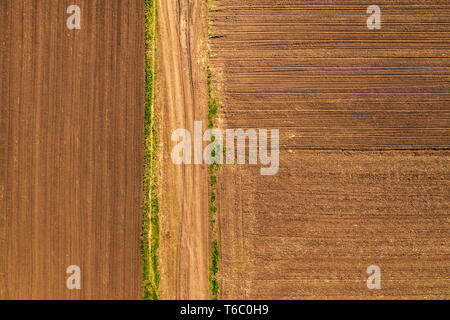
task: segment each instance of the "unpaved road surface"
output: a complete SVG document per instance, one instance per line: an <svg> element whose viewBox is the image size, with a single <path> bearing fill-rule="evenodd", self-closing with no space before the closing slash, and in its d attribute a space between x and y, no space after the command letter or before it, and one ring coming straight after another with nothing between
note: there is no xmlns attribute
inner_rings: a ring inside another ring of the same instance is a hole
<svg viewBox="0 0 450 320"><path fill-rule="evenodd" d="M0 4L0 262L0 299L137 299L141 297L141 271L140 240L142 205L144 81L144 14L143 1L131 0L78 0L82 15L82 30L68 30L66 26L67 7L75 1L56 0L24 1L2 0ZM66 285L66 267L77 264L81 269L81 290L67 290Z"/></svg>
<svg viewBox="0 0 450 320"><path fill-rule="evenodd" d="M159 4L159 33L157 71L158 86L156 111L159 119L160 161L161 225L161 247L159 252L161 264L161 298L166 299L208 299L208 271L207 267L209 254L208 249L208 173L206 165L174 165L171 159L171 151L176 143L171 141L172 132L177 129L186 129L193 133L194 120L203 121L205 130L207 125L208 104L206 72L202 61L206 55L205 46L206 28L205 3L201 0L161 0Z"/></svg>
<svg viewBox="0 0 450 320"><path fill-rule="evenodd" d="M216 38L211 40L213 64L223 72L222 120L225 128L247 128L280 129L280 169L277 175L264 177L259 174L260 166L223 166L218 180L219 222L221 253L221 299L387 298L412 298L425 299L450 297L449 172L450 31L448 20L450 5L448 1L377 1L382 11L382 28L378 31L368 30L366 25L368 1L337 1L217 0L211 18ZM366 268L377 264L381 269L381 290L368 290Z"/></svg>

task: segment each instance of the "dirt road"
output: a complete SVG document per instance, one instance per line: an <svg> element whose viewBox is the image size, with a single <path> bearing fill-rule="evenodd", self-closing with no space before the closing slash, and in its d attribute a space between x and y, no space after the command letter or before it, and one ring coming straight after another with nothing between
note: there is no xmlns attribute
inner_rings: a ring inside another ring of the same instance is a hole
<svg viewBox="0 0 450 320"><path fill-rule="evenodd" d="M0 254L0 299L139 299L141 295L141 272L140 240L142 204L144 76L144 36L143 1L131 0L77 0L82 15L81 30L70 30L66 27L67 7L75 1L59 0L20 1L4 0L0 2ZM70 265L81 266L81 290L67 290L66 285L66 268Z"/></svg>
<svg viewBox="0 0 450 320"><path fill-rule="evenodd" d="M171 159L171 151L176 143L171 141L172 131L181 128L193 132L194 119L203 121L205 129L207 125L208 102L207 93L206 72L203 68L203 59L206 54L205 40L206 35L205 2L200 0L161 0L159 4L159 34L157 70L158 83L156 111L159 115L160 162L161 200L161 245L160 254L162 279L161 284L161 297L167 299L208 299L208 291L208 173L206 165L174 165Z"/></svg>

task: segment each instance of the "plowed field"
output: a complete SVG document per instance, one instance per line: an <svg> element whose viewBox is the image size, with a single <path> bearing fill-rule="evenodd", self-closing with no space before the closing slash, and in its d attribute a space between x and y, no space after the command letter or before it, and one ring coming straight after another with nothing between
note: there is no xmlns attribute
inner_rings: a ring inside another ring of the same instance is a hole
<svg viewBox="0 0 450 320"><path fill-rule="evenodd" d="M368 1L336 1L216 0L210 16L214 36L211 40L212 64L220 71L222 83L221 116L224 128L243 128L280 129L280 170L276 176L260 176L258 166L223 166L218 180L219 222L221 253L221 298L292 299L315 298L446 298L450 297L449 172L450 30L448 1L378 1L382 14L382 30L368 30L366 25ZM381 290L368 290L366 268L377 264L381 269Z"/></svg>
<svg viewBox="0 0 450 320"><path fill-rule="evenodd" d="M142 296L140 242L142 205L144 87L144 1L128 0L79 0L75 2L81 9L81 30L70 30L66 27L67 9L75 1L59 0L20 1L2 0L0 4L0 246L0 298L14 299L138 299ZM66 286L66 267L77 264L81 269L81 290L68 290Z"/></svg>

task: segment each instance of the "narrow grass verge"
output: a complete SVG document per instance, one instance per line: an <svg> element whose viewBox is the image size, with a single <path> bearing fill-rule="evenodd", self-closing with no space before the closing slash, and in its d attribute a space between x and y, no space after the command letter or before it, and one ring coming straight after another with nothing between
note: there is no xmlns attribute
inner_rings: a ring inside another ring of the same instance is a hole
<svg viewBox="0 0 450 320"><path fill-rule="evenodd" d="M155 93L156 59L157 45L157 0L145 0L145 107L144 140L144 166L143 189L144 194L142 235L141 244L141 251L143 262L143 300L159 300L159 292L160 274L159 270L158 249L160 244L159 233L159 206L157 188L158 179L157 174L158 146L158 137L156 127L156 118L154 113Z"/></svg>
<svg viewBox="0 0 450 320"><path fill-rule="evenodd" d="M219 239L216 226L217 204L217 172L221 166L216 163L210 164L210 184L209 207L209 218L212 241L211 246L209 269L209 278L210 296L212 300L217 300L219 293L219 280L218 276L220 256L219 245ZM207 73L208 87L208 95L209 99L208 106L208 124L209 130L213 128L219 112L219 101L214 88L214 74L208 62L206 69ZM209 18L209 14L214 5L214 0L206 0L208 9L208 35L211 39L214 35ZM214 157L216 151L212 150L212 156ZM211 54L208 50L208 58Z"/></svg>

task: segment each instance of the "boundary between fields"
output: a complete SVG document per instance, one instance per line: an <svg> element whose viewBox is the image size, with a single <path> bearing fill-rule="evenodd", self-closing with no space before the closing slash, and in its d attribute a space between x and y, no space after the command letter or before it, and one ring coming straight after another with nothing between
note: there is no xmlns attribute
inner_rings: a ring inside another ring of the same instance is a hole
<svg viewBox="0 0 450 320"><path fill-rule="evenodd" d="M144 167L143 186L144 198L142 224L141 251L143 263L143 284L143 300L158 300L160 279L158 249L160 244L159 215L159 203L157 190L158 178L157 173L158 151L158 138L154 108L155 102L155 91L157 40L158 28L157 21L158 11L157 0L145 0L145 102L144 135Z"/></svg>
<svg viewBox="0 0 450 320"><path fill-rule="evenodd" d="M209 166L209 174L210 184L208 212L209 216L211 240L210 254L209 273L208 277L209 281L209 292L211 300L218 300L219 292L219 271L220 251L218 230L216 226L217 212L217 172L221 166L216 163L214 163ZM206 69L207 73L208 93L208 128L213 130L219 110L219 100L214 86L215 76L212 70L209 61L209 57L212 55L208 47L208 57ZM207 6L207 14L208 38L213 38L214 36L209 16L210 11L214 9L214 0L206 0ZM212 156L214 156L215 150L212 151Z"/></svg>

